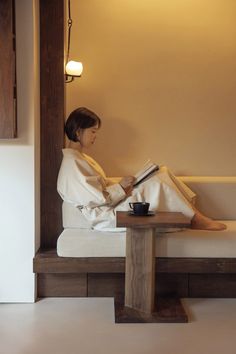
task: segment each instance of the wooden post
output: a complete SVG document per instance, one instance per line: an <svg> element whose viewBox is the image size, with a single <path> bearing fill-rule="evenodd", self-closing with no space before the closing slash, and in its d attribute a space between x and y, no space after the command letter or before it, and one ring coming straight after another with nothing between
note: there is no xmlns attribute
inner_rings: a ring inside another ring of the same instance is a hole
<svg viewBox="0 0 236 354"><path fill-rule="evenodd" d="M40 0L40 86L41 104L40 108L41 112L41 248L51 248L56 246L57 239L62 231L62 201L57 191L57 177L62 158L62 149L64 145L64 103L65 99L64 94L65 79L64 72L64 0Z"/></svg>
<svg viewBox="0 0 236 354"><path fill-rule="evenodd" d="M154 308L155 286L155 240L154 229L151 228L147 229L143 229L127 228L126 245L126 269L125 292L125 306L144 312L151 314Z"/></svg>

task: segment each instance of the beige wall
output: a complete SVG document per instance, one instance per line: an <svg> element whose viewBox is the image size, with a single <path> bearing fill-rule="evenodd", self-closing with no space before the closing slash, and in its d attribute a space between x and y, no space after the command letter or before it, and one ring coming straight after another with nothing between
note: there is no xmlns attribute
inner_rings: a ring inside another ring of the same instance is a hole
<svg viewBox="0 0 236 354"><path fill-rule="evenodd" d="M71 4L73 20L71 50L71 57L82 60L84 65L83 77L67 85L67 113L78 106L86 106L99 114L103 121L103 127L99 135L96 145L91 153L104 167L108 175L118 175L132 173L149 158L168 166L178 175L236 175L236 106L235 102L236 84L236 2L231 0L84 0L72 0Z"/></svg>

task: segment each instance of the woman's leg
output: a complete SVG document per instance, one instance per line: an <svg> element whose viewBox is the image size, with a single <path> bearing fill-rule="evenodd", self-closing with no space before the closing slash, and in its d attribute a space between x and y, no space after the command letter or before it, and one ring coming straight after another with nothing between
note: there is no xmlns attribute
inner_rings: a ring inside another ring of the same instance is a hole
<svg viewBox="0 0 236 354"><path fill-rule="evenodd" d="M165 176L165 178L167 178L166 182L171 186L171 183L169 179L168 181L168 177L171 179L175 187L175 188L171 187L175 190L176 188L181 195L183 199L185 199L187 205L190 205L192 210L194 212L192 217L191 218L191 228L194 229L210 230L215 231L223 230L227 228L225 224L221 223L210 218L204 215L197 209L196 208L193 203L194 203L196 198L196 194L187 189L187 196L185 190L183 190L183 186L181 186L180 182L171 172L167 167L163 166L163 172Z"/></svg>
<svg viewBox="0 0 236 354"><path fill-rule="evenodd" d="M192 202L195 195L193 192L187 200L187 197L175 182L167 168L163 166L158 172L134 189L131 196L117 206L116 210L129 210L129 202L142 201L146 201L150 203L150 210L162 211L181 212L191 220L191 226L193 229L216 230L222 230L226 228L226 226L203 215L195 208Z"/></svg>

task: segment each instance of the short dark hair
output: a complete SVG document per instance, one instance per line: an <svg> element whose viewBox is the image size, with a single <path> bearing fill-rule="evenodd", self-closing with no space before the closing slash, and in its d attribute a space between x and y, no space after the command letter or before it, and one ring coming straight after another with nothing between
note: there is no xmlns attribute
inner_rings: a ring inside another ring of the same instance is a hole
<svg viewBox="0 0 236 354"><path fill-rule="evenodd" d="M68 138L73 141L76 142L78 141L77 134L78 129L84 129L92 127L98 125L99 129L101 125L101 120L95 113L88 109L84 107L79 107L70 113L67 120L65 124L65 132Z"/></svg>

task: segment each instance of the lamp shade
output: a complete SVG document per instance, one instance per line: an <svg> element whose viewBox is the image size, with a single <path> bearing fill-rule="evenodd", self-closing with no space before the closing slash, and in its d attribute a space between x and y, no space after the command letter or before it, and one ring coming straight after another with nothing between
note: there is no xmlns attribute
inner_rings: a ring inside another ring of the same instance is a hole
<svg viewBox="0 0 236 354"><path fill-rule="evenodd" d="M70 61L66 64L66 74L70 76L81 76L83 70L83 66L81 62L73 61L72 60Z"/></svg>

